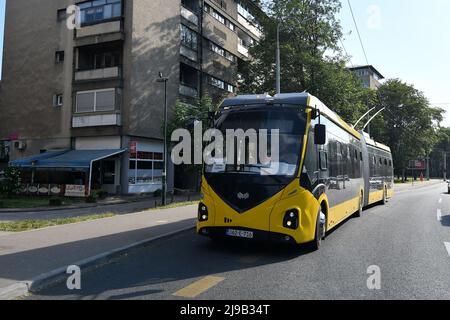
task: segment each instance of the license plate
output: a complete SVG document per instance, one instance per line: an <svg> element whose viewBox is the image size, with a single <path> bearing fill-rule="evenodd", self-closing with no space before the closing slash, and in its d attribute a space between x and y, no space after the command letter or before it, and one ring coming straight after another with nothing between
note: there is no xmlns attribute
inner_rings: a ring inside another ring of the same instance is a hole
<svg viewBox="0 0 450 320"><path fill-rule="evenodd" d="M254 237L254 233L250 231L246 231L230 229L227 229L226 231L226 235L232 237L244 238L249 239L253 239Z"/></svg>

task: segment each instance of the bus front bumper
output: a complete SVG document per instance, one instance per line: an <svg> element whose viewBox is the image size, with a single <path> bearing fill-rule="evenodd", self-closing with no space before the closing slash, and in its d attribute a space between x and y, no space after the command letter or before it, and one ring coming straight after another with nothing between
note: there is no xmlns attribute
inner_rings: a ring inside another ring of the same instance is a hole
<svg viewBox="0 0 450 320"><path fill-rule="evenodd" d="M264 242L284 243L289 244L298 244L291 236L283 234L251 229L234 227L204 227L197 232L201 235L213 238L236 239L251 241Z"/></svg>

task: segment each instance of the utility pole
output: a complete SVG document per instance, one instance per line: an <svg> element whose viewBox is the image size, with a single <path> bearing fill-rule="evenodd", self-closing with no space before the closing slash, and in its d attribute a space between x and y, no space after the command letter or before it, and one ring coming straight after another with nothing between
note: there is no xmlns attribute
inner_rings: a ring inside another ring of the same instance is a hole
<svg viewBox="0 0 450 320"><path fill-rule="evenodd" d="M167 139L168 114L167 105L167 83L169 80L169 78L163 76L163 72L160 72L157 82L164 83L164 140L163 138L164 144L164 170L162 178L162 206L167 206L167 181L168 161L168 155L167 148L168 150Z"/></svg>
<svg viewBox="0 0 450 320"><path fill-rule="evenodd" d="M279 94L281 93L281 66L280 47L280 24L278 21L277 26L277 36L276 55L276 93Z"/></svg>
<svg viewBox="0 0 450 320"><path fill-rule="evenodd" d="M428 153L427 152L426 163L426 177L427 181L430 181L430 157Z"/></svg>
<svg viewBox="0 0 450 320"><path fill-rule="evenodd" d="M445 150L444 152L444 168L443 172L444 176L444 181L447 181L447 154Z"/></svg>

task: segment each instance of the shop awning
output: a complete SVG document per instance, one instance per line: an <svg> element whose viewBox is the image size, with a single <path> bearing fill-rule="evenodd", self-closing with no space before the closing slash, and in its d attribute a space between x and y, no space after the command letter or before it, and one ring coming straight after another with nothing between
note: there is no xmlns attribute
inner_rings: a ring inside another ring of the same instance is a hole
<svg viewBox="0 0 450 320"><path fill-rule="evenodd" d="M77 150L53 152L47 152L39 155L10 162L10 165L25 168L34 168L41 169L45 168L52 169L66 169L70 168L81 169L89 169L94 161L98 161L124 153L127 149L119 149L115 150Z"/></svg>

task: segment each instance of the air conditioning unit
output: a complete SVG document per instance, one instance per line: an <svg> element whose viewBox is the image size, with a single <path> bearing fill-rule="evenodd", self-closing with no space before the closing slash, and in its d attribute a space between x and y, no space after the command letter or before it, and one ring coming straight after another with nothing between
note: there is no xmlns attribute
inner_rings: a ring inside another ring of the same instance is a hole
<svg viewBox="0 0 450 320"><path fill-rule="evenodd" d="M25 150L27 146L26 142L24 141L16 141L14 144L15 148L21 151Z"/></svg>

